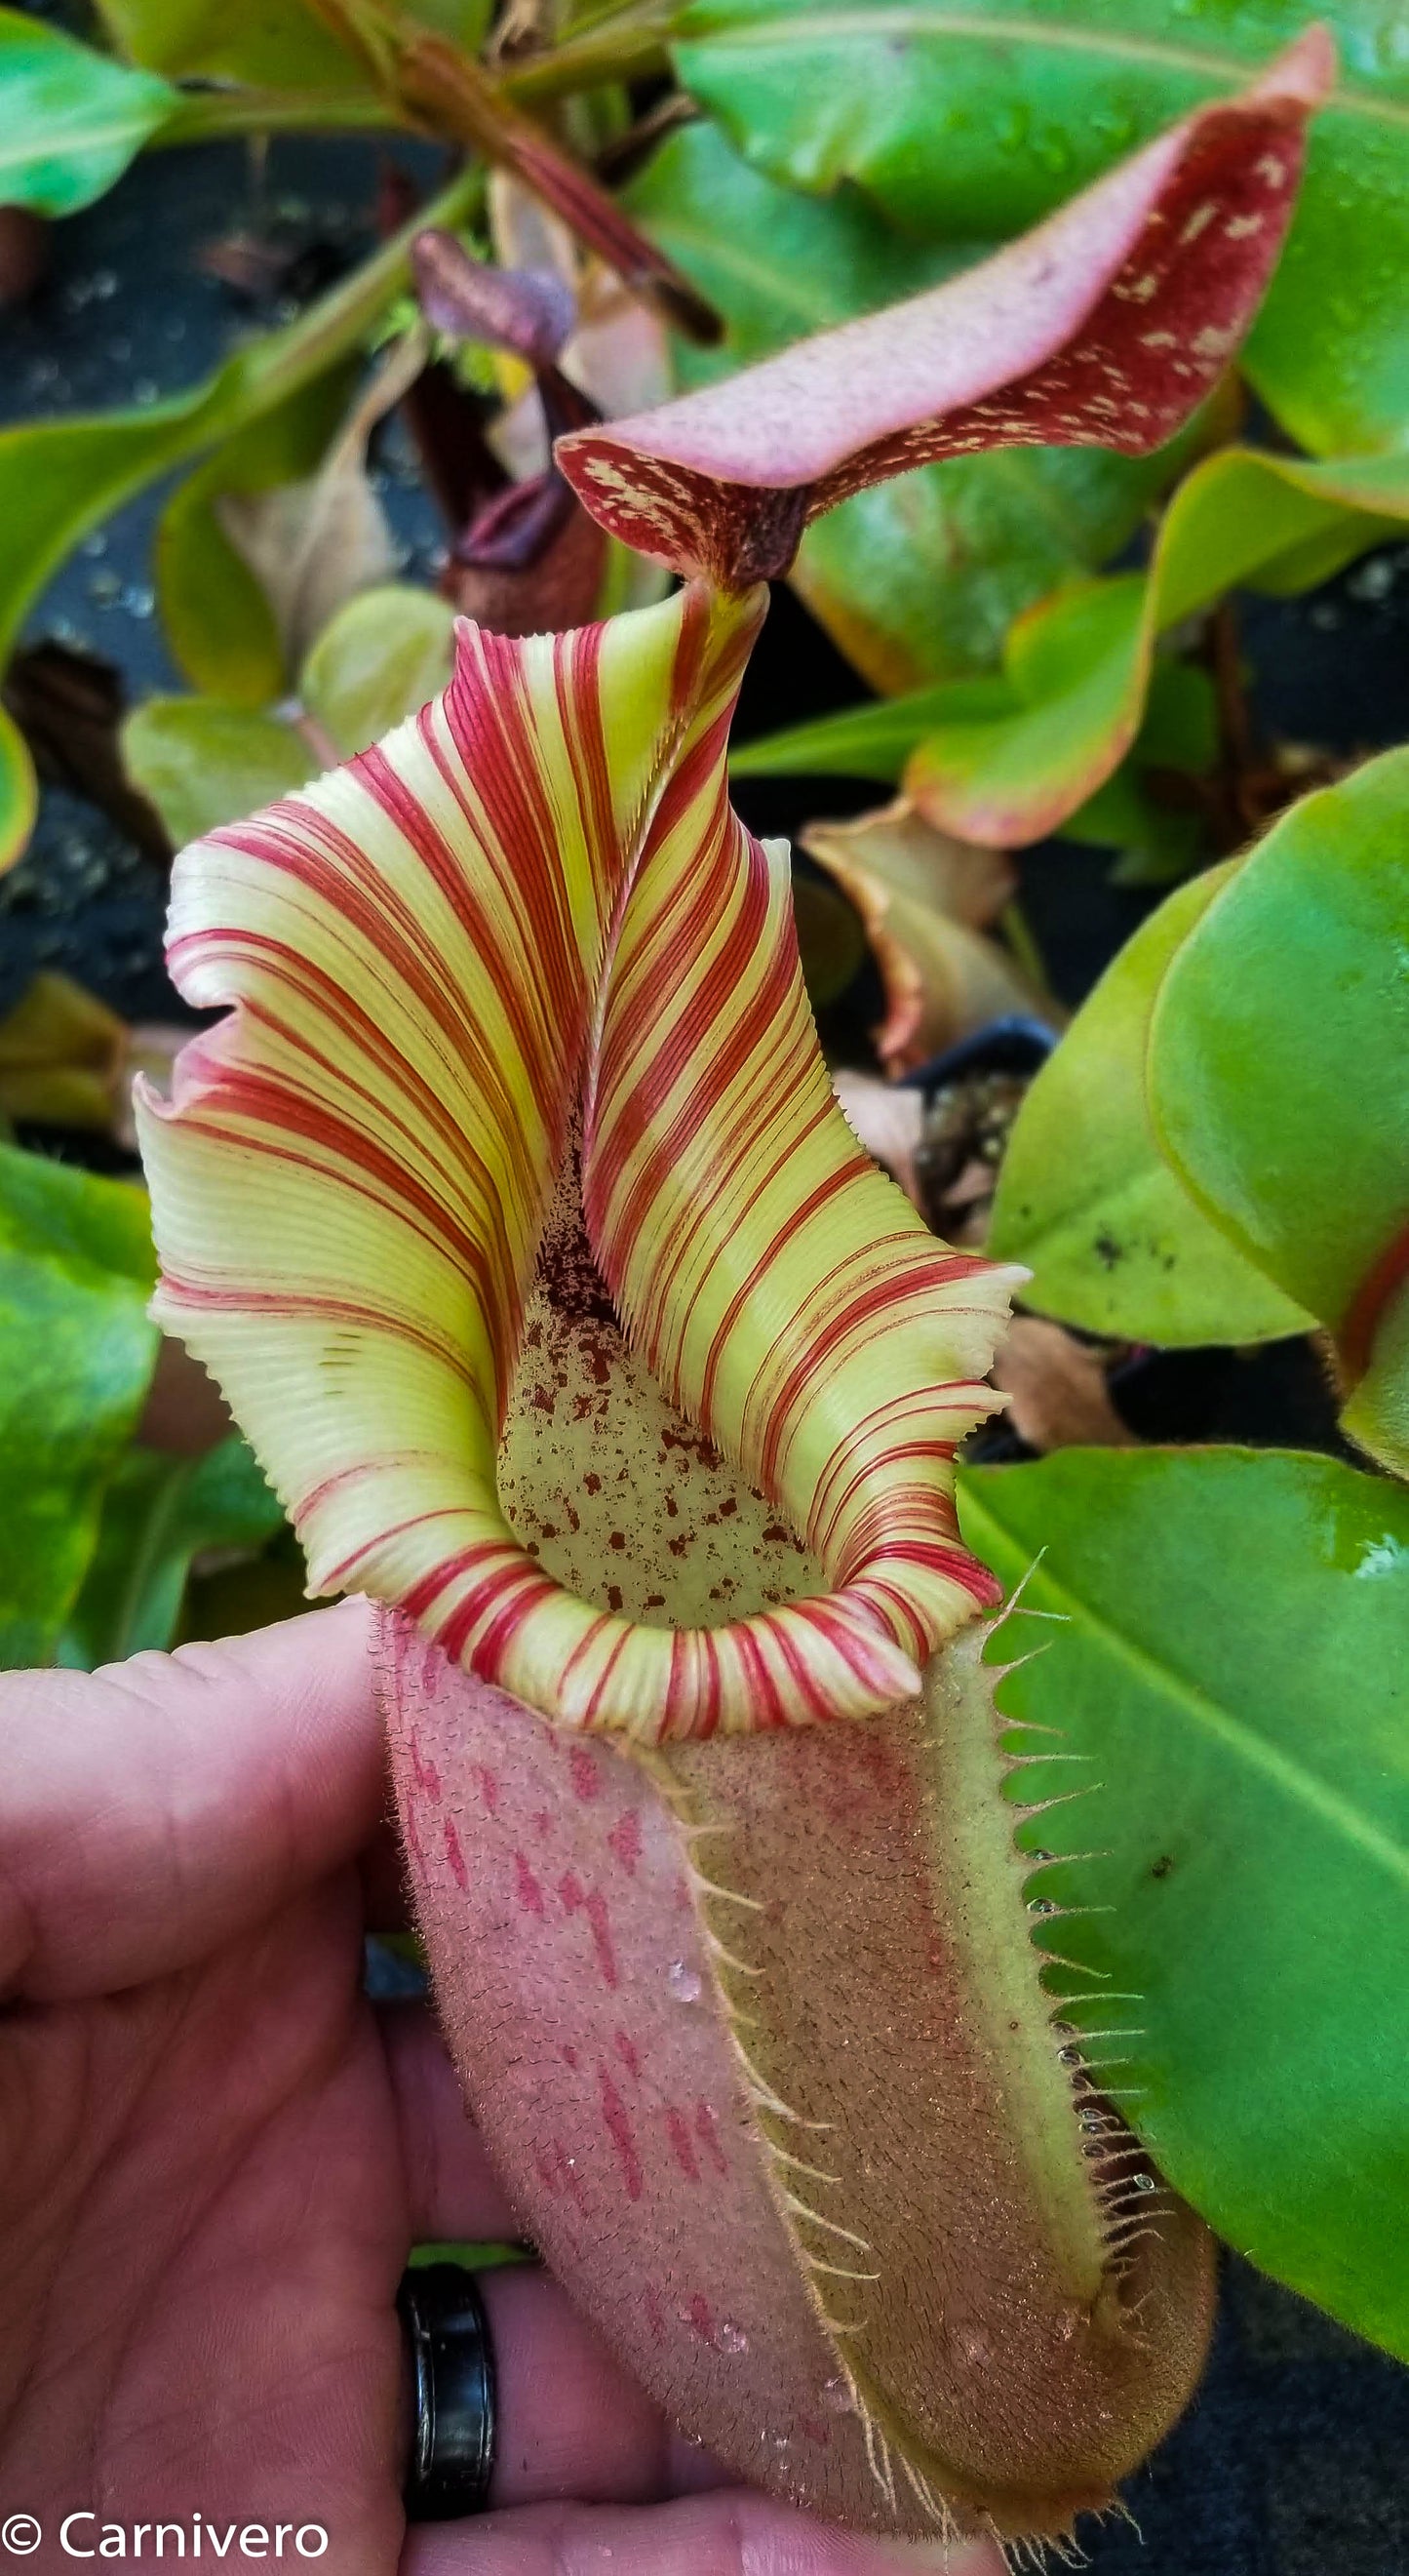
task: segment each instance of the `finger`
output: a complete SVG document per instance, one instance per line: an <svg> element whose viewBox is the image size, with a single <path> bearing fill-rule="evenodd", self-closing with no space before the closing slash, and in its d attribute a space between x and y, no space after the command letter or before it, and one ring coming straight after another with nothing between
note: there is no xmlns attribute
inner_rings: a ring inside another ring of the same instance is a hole
<svg viewBox="0 0 1409 2576"><path fill-rule="evenodd" d="M658 2500L673 2492L672 2465L677 2443L664 2419L549 2275L527 2267L482 2274L479 2284L489 2319L497 2378L499 2431L491 2502L497 2507L557 2500L633 2502Z"/></svg>
<svg viewBox="0 0 1409 2576"><path fill-rule="evenodd" d="M382 1798L381 1730L374 1701L369 1607L351 1601L243 1638L141 1656L91 1675L55 1670L6 1676L0 1690L0 1988L40 2001L114 1990L203 1958L353 1855L373 1830Z"/></svg>
<svg viewBox="0 0 1409 2576"><path fill-rule="evenodd" d="M432 2013L421 2003L379 2005L378 2018L398 2121L413 2241L516 2241L523 2233L522 2225L490 2163L483 2142L466 2109L460 2087Z"/></svg>
<svg viewBox="0 0 1409 2576"><path fill-rule="evenodd" d="M413 2530L407 2538L399 2576L602 2576L606 2567L612 2576L922 2576L1008 2576L1004 2560L993 2544L894 2543L866 2539L815 2523L773 2500L743 2491L724 2489L654 2507L537 2506Z"/></svg>

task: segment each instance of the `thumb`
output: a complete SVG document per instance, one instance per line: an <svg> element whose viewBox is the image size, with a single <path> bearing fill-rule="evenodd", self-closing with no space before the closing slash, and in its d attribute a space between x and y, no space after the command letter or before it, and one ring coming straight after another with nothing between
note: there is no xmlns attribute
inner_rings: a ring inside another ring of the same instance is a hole
<svg viewBox="0 0 1409 2576"><path fill-rule="evenodd" d="M254 1924L287 1898L352 1857L373 1830L383 1802L381 1732L374 1698L370 1622L366 1604L350 1601L242 1638L143 1655L91 1675L50 1670L0 1677L0 1991L38 2002L112 1991L184 1966Z"/></svg>

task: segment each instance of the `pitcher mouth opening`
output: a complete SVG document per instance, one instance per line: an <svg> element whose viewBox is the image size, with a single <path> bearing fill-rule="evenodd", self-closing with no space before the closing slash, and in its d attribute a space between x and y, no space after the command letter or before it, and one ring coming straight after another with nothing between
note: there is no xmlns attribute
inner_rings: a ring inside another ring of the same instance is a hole
<svg viewBox="0 0 1409 2576"><path fill-rule="evenodd" d="M525 1552L564 1588L604 1612L656 1629L718 1629L796 1600L824 1599L831 1589L824 1569L790 1524L667 1398L642 1358L631 1351L566 1182L549 1220L525 1317L497 1467L497 1491L505 1519Z"/></svg>

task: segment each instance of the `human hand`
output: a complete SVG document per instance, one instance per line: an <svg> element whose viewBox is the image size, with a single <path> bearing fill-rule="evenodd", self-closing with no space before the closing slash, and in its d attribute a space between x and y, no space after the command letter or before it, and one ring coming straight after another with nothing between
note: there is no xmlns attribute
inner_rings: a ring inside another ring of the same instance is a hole
<svg viewBox="0 0 1409 2576"><path fill-rule="evenodd" d="M518 2225L465 2113L447 2056L424 2006L371 2004L361 1990L362 1933L396 1879L382 1826L386 1800L365 1606L351 1602L241 1640L139 1658L95 1676L50 1671L0 1680L0 2519L32 2514L45 2534L28 2567L65 2568L110 2525L147 2523L265 2525L326 2528L328 2576L671 2576L897 2576L944 2555L868 2542L811 2523L766 2498L716 2485L709 2463L662 2421L547 2277L523 2267L485 2278L499 2379L500 2446L489 2514L406 2533L398 2495L406 2435L396 2287L414 2241L514 2236ZM949 2558L950 2576L1003 2576L998 2553L982 2547ZM65 2552L60 2521L93 2513Z"/></svg>

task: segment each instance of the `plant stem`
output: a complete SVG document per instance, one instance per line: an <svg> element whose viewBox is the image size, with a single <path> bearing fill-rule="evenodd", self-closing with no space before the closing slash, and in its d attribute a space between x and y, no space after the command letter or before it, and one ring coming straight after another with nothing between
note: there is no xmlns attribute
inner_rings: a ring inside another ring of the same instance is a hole
<svg viewBox="0 0 1409 2576"><path fill-rule="evenodd" d="M619 14L584 29L544 54L505 65L499 75L501 88L520 105L546 103L610 82L630 82L669 71L664 12L656 6Z"/></svg>
<svg viewBox="0 0 1409 2576"><path fill-rule="evenodd" d="M368 90L333 93L273 92L242 88L185 91L173 116L151 139L153 147L166 147L250 134L401 128L408 131L419 130L382 97Z"/></svg>
<svg viewBox="0 0 1409 2576"><path fill-rule="evenodd" d="M152 141L169 146L253 133L383 130L432 135L437 123L429 109L417 110L389 87L370 86L335 92L278 92L235 87L185 91L177 110ZM664 16L657 0L645 6L602 15L556 48L498 68L491 88L482 72L475 75L485 90L517 105L547 104L609 83L631 81L669 70ZM446 58L457 48L438 48Z"/></svg>

